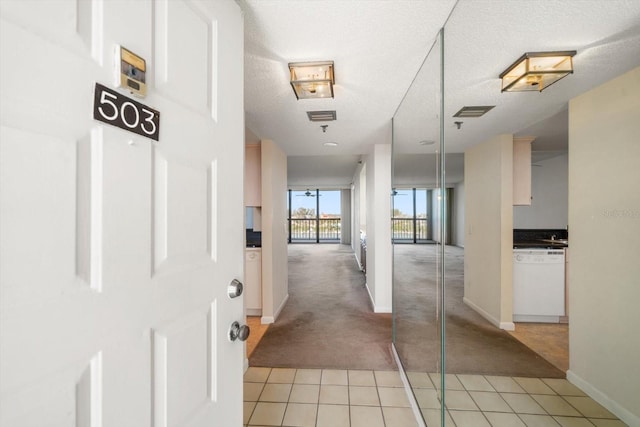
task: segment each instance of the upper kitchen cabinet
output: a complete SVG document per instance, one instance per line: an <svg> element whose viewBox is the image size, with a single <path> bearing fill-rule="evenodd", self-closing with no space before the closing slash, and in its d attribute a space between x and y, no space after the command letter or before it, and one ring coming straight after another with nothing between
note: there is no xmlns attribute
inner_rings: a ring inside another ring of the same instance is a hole
<svg viewBox="0 0 640 427"><path fill-rule="evenodd" d="M535 138L533 137L513 137L513 205L531 205L531 182L531 144Z"/></svg>
<svg viewBox="0 0 640 427"><path fill-rule="evenodd" d="M262 202L261 197L262 193L261 188L261 145L245 145L245 178L244 201L245 206L261 206Z"/></svg>

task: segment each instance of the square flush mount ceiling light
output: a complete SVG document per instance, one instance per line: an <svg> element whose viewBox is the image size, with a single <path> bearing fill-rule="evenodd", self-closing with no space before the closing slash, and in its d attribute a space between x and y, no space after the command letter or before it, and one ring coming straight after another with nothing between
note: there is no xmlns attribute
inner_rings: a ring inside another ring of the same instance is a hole
<svg viewBox="0 0 640 427"><path fill-rule="evenodd" d="M576 51L562 51L558 52L532 52L526 53L508 68L499 75L502 80L502 92L531 91L541 91L569 74L573 73L572 57L576 54Z"/></svg>
<svg viewBox="0 0 640 427"><path fill-rule="evenodd" d="M324 61L320 62L312 62L290 63L288 64L290 71L290 82L297 99L326 98L334 98L333 85L335 84L334 73L334 65L333 61Z"/></svg>

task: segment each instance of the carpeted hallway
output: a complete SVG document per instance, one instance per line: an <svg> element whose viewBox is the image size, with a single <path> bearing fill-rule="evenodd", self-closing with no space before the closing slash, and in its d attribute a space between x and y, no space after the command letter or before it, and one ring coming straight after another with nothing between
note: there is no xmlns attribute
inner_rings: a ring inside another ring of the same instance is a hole
<svg viewBox="0 0 640 427"><path fill-rule="evenodd" d="M397 369L391 352L392 320L390 314L376 314L372 312L364 275L358 268L353 252L349 246L333 244L289 244L289 300L275 323L271 325L249 359L250 366L302 368L360 369L381 370Z"/></svg>
<svg viewBox="0 0 640 427"><path fill-rule="evenodd" d="M364 275L358 268L354 255L349 246L330 244L289 244L289 300L276 322L271 325L249 359L250 366L301 368L364 369L382 370L397 369L391 351L392 319L390 314L376 314L372 312ZM558 369L504 331L496 328L462 302L463 282L463 252L461 248L447 247L447 373L453 373L558 378L564 378L564 372ZM435 249L435 245L396 245L396 254L395 279L398 283L394 305L399 317L396 335L396 346L407 371L438 372L439 340L437 322L435 315L437 297L432 274L425 270L425 264L431 263Z"/></svg>

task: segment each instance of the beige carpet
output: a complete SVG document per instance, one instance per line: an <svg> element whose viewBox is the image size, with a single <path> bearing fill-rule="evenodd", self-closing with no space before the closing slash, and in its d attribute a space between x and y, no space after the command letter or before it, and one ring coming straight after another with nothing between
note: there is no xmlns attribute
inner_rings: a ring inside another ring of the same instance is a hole
<svg viewBox="0 0 640 427"><path fill-rule="evenodd" d="M305 368L373 369L382 370L397 369L391 353L391 315L372 313L363 273L359 271L354 255L349 246L330 244L291 244L289 248L289 300L275 323L271 325L249 359L250 366Z"/></svg>
<svg viewBox="0 0 640 427"><path fill-rule="evenodd" d="M364 276L358 269L353 253L348 246L328 244L289 244L289 300L276 322L271 325L249 359L250 366L305 368L364 369L397 369L391 352L392 328L391 316L372 312ZM463 250L458 248L447 247L447 290L446 294L447 372L452 373L562 378L565 374L504 331L496 328L462 302L463 282ZM396 245L395 279L399 282L394 294L394 307L397 311L396 346L407 371L438 372L442 365L439 360L440 337L436 311L437 297L433 272L429 270L435 261L435 245Z"/></svg>

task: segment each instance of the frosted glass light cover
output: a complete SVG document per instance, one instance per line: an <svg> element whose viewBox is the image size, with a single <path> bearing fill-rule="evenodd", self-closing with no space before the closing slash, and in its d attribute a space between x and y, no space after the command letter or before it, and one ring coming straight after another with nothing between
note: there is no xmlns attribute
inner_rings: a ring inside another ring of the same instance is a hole
<svg viewBox="0 0 640 427"><path fill-rule="evenodd" d="M334 97L333 87L334 81L333 61L326 61L322 62L289 63L291 85L296 95L297 99L324 98Z"/></svg>
<svg viewBox="0 0 640 427"><path fill-rule="evenodd" d="M569 51L567 52L552 52L526 53L513 64L504 72L499 76L502 80L502 91L541 91L569 74L573 73L572 58L576 51Z"/></svg>

